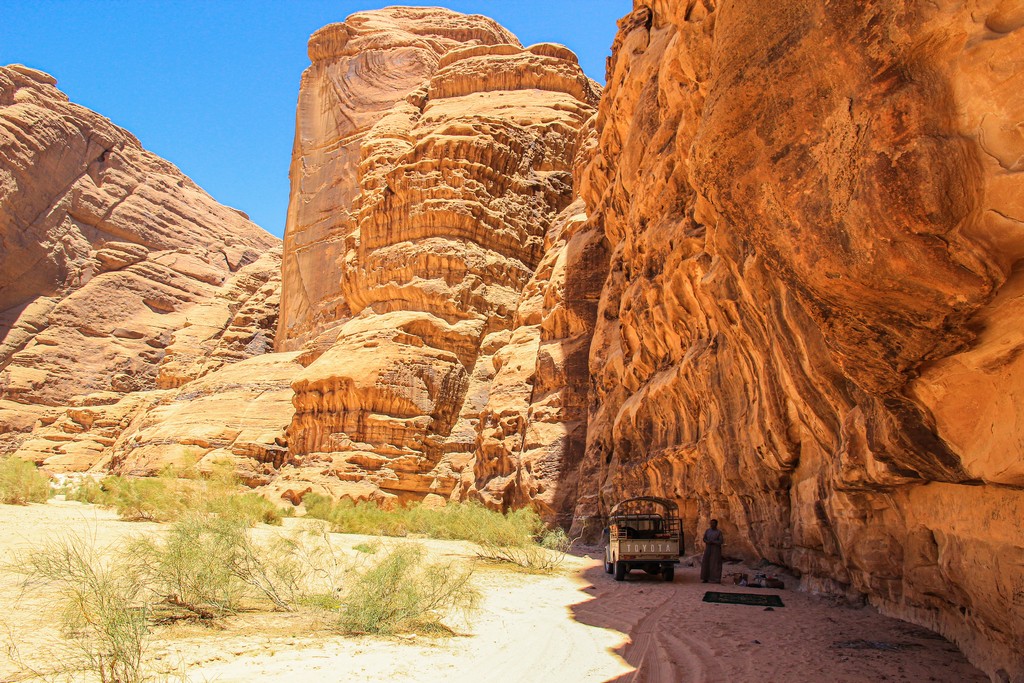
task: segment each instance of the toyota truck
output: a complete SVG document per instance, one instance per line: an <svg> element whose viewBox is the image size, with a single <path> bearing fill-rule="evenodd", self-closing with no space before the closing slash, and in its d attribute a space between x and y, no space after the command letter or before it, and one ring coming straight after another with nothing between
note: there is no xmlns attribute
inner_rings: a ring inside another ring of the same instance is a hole
<svg viewBox="0 0 1024 683"><path fill-rule="evenodd" d="M684 548L682 528L677 503L663 498L645 496L625 500L613 507L608 516L608 522L604 530L605 545L605 572L614 575L615 581L623 581L631 570L640 569L652 575L661 575L664 580L671 582L674 578L674 569Z"/></svg>

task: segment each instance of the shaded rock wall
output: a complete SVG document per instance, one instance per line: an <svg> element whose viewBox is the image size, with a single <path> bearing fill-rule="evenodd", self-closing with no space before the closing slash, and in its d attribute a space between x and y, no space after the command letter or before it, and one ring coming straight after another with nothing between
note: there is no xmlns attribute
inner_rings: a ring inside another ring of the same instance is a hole
<svg viewBox="0 0 1024 683"><path fill-rule="evenodd" d="M1024 54L1024 17L1014 3L834 3L689 0L641 2L621 23L597 123L598 151L586 174L583 194L591 220L601 223L612 251L589 358L593 392L576 515L578 529L622 496L651 493L680 501L690 538L712 517L720 519L728 540L727 554L768 560L797 568L810 588L861 594L890 613L924 623L952 637L982 666L1024 677L1024 534L1010 522L1024 512L1018 413L1019 267L1024 245L1019 126L1024 107L1016 77Z"/></svg>

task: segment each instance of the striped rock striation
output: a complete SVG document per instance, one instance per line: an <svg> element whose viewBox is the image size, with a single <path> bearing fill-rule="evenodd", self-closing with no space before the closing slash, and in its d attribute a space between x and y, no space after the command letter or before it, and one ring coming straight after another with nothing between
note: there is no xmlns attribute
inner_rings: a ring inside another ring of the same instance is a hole
<svg viewBox="0 0 1024 683"><path fill-rule="evenodd" d="M277 320L280 264L279 242L235 210L219 205L170 163L144 150L133 136L96 113L69 102L50 76L21 66L0 67L0 441L0 448L45 464L50 470L83 469L111 459L110 449L141 410L157 399L151 392L172 390L227 365L272 349Z"/></svg>
<svg viewBox="0 0 1024 683"><path fill-rule="evenodd" d="M550 229L572 220L558 215L574 201L573 176L598 99L598 88L582 73L573 54L559 45L541 44L526 48L491 20L433 8L394 8L355 15L318 31L310 40L311 67L304 73L299 100L292 177L293 191L285 240L282 303L276 348L300 351L305 368L293 382L295 414L288 431L288 450L300 469L326 477L322 483L333 493L384 500L463 496L476 486L472 462L480 444L499 438L494 430L522 432L527 424L506 405L488 407L489 394L513 348L522 344L521 298L550 247ZM482 465L487 487L508 488L494 479L512 473ZM536 339L523 360L525 374L532 375L537 364Z"/></svg>
<svg viewBox="0 0 1024 683"><path fill-rule="evenodd" d="M1022 199L1024 12L1011 0L762 3L756 0L640 0L621 22L602 97L568 50L550 43L525 47L492 20L431 8L396 8L356 14L313 35L300 89L288 225L280 262L272 240L100 117L68 103L47 76L19 67L0 69L0 445L56 470L90 467L147 475L179 460L232 458L244 480L276 500L310 490L385 503L476 499L501 510L528 504L583 534L621 497L654 493L680 502L688 539L716 516L727 536L727 555L791 566L808 590L844 594L948 635L997 680L1024 681L1024 464L1018 398L1024 390Z"/></svg>
<svg viewBox="0 0 1024 683"><path fill-rule="evenodd" d="M589 356L592 391L576 514L577 529L623 496L649 493L679 500L690 538L716 516L726 534L726 554L788 565L803 574L804 587L864 597L885 611L949 635L997 680L1024 680L1024 462L1018 400L1024 387L1021 324L1024 314L1024 195L1021 70L1024 59L1024 12L1012 1L827 3L799 0L779 6L752 0L641 0L620 24L597 121L598 149L581 182L589 220L602 224L611 253Z"/></svg>

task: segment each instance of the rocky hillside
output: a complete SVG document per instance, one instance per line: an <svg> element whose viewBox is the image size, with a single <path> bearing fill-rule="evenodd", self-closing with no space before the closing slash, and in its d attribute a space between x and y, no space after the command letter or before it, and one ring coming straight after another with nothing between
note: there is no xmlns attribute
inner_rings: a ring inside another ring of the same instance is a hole
<svg viewBox="0 0 1024 683"><path fill-rule="evenodd" d="M0 447L59 471L107 464L128 447L120 442L124 429L147 407L175 393L174 389L225 365L272 349L277 313L280 260L279 241L236 211L219 205L171 164L144 150L133 136L96 113L70 103L49 76L17 65L0 69Z"/></svg>

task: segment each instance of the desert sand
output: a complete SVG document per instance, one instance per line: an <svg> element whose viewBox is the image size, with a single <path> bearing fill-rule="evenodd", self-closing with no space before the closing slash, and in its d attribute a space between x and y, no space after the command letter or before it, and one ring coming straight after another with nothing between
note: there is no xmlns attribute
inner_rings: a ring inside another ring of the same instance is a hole
<svg viewBox="0 0 1024 683"><path fill-rule="evenodd" d="M452 622L456 637L341 637L318 627L311 617L301 614L240 614L213 628L186 624L157 628L149 653L152 663L196 681L445 681L615 681L646 682L785 681L986 681L951 643L925 630L881 615L869 607L846 607L794 590L775 591L700 584L695 568L682 567L672 584L635 572L622 584L603 572L595 547L577 556L570 555L555 574L528 574L479 563L473 581L484 597L481 607L468 623ZM162 525L119 521L113 512L89 505L54 500L46 505L0 506L0 557L9 562L50 536L71 535L87 537L98 547L109 546L132 535L162 533ZM60 653L60 637L39 598L19 590L19 578L7 568L0 575L0 616L8 646L12 638L23 658L43 666ZM786 606L769 611L761 607L704 603L701 599L707 588L728 591L760 591L780 594ZM463 542L420 540L436 558L474 562L473 546ZM1 658L0 683L29 680L9 658ZM253 532L264 539L306 523L300 519L287 519L284 529L262 526ZM363 536L332 534L332 542L342 549L368 540ZM412 542L407 539L384 539L385 545Z"/></svg>

